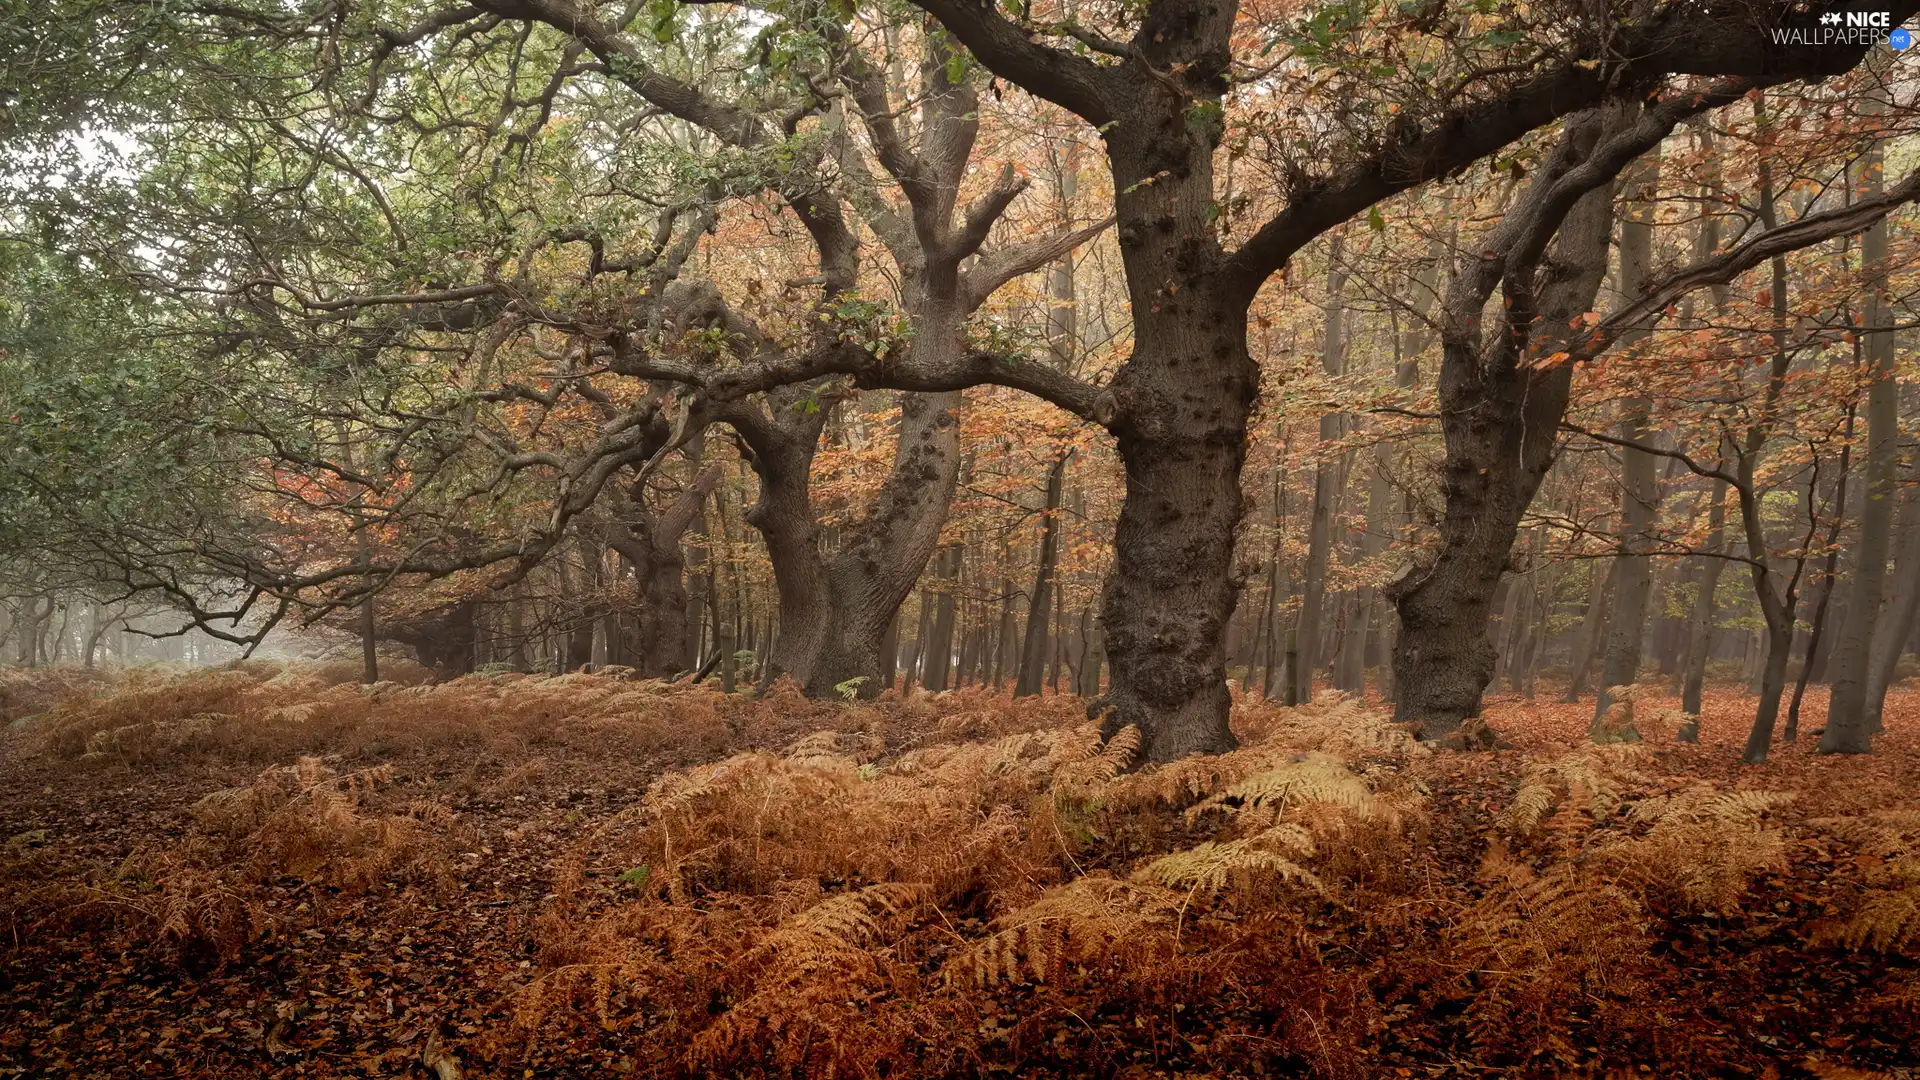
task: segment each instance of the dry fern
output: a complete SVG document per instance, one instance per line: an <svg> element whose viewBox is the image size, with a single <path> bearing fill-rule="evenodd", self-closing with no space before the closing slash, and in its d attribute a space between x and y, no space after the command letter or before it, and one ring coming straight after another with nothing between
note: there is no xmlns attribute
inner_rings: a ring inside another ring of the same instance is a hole
<svg viewBox="0 0 1920 1080"><path fill-rule="evenodd" d="M1319 878L1295 860L1315 855L1316 846L1309 830L1291 823L1273 826L1249 837L1226 841L1210 841L1157 859L1134 871L1133 880L1187 890L1188 894L1217 894L1232 889L1251 896L1263 884L1296 885L1321 894L1327 890Z"/></svg>
<svg viewBox="0 0 1920 1080"><path fill-rule="evenodd" d="M1165 888L1090 874L1045 892L1037 901L995 920L992 933L951 958L941 971L947 982L982 987L1026 981L1046 983L1062 981L1073 967L1106 966L1163 959L1173 948L1173 934L1184 897Z"/></svg>
<svg viewBox="0 0 1920 1080"><path fill-rule="evenodd" d="M1627 784L1644 783L1647 778L1634 768L1641 753L1633 746L1612 745L1584 748L1551 761L1527 763L1516 796L1499 817L1499 823L1506 831L1522 837L1536 835L1556 809L1566 807L1582 811L1598 821L1612 816L1619 807Z"/></svg>
<svg viewBox="0 0 1920 1080"><path fill-rule="evenodd" d="M1364 820L1392 810L1374 796L1364 779L1349 770L1343 761L1321 752L1301 754L1227 786L1193 806L1188 812L1190 820L1219 809L1233 809L1243 816L1266 821L1277 821L1292 807L1318 803L1345 808Z"/></svg>
<svg viewBox="0 0 1920 1080"><path fill-rule="evenodd" d="M1855 845L1869 862L1868 886L1854 910L1844 918L1822 927L1813 935L1816 944L1920 957L1920 812L1895 810L1838 819L1817 819L1813 824Z"/></svg>

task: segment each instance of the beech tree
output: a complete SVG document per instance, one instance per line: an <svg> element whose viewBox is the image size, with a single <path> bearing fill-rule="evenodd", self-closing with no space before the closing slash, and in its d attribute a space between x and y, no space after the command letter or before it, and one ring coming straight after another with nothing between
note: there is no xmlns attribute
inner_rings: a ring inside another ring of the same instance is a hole
<svg viewBox="0 0 1920 1080"><path fill-rule="evenodd" d="M1651 188L1678 125L1740 113L1750 94L1846 75L1867 49L1777 44L1772 33L1827 11L1650 3L1636 10L1321 7L1295 12L1199 0L1076 9L919 0L911 7L482 1L198 8L186 15L204 42L276 41L281 51L208 48L220 76L195 85L206 112L140 129L156 164L130 217L147 244L110 268L176 304L178 334L287 376L218 429L284 474L259 490L307 529L279 546L253 545L238 524L215 545L217 573L312 619L375 611L368 596L429 581L459 582L457 603L491 590L519 597L536 578L576 597L619 550L639 592L638 667L664 677L692 666L684 548L714 543L693 521L710 504L715 529L739 524L730 470L751 469L771 593L759 679L792 676L811 694L879 693L892 682L891 629L932 560L936 582L915 643L940 686L958 635L963 669L985 650L962 631L978 569L950 519L969 459L968 410L1001 390L1030 395L1105 433L1125 484L1097 619L1071 631L1060 574L1066 516L1080 504L1063 454L1047 475L1018 689L1040 690L1042 663L1102 642L1112 679L1077 678L1109 734L1135 725L1149 761L1230 748L1228 673L1299 632L1292 690L1321 655L1330 593L1345 610L1337 683L1364 685L1371 589L1351 571L1391 528L1389 480L1407 487L1409 556L1392 583L1394 708L1426 737L1479 746L1481 699L1497 666L1487 629L1497 610L1515 684L1528 686L1565 576L1531 574L1557 523L1533 505L1569 436L1628 458L1633 492L1613 508L1626 557L1612 573L1613 654L1598 689L1632 678L1657 569L1653 464L1676 461L1733 491L1745 553L1770 637L1796 620L1798 572L1782 586L1755 471L1771 440L1789 369L1762 380L1754 421L1707 464L1653 435L1650 391L1610 430L1568 417L1581 377L1610 351L1649 356L1675 305L1789 253L1867 229L1914 196L1911 181L1775 221L1768 196L1736 233L1662 264L1648 198L1620 196L1621 185ZM1438 472L1354 453L1374 430L1364 401L1331 400L1291 430L1322 428L1313 508L1274 470L1273 535L1250 560L1243 544L1255 417L1304 355L1351 373L1383 370L1388 339L1406 402L1429 340L1442 354L1431 412L1443 450ZM998 303L1003 287L1093 244L1112 244L1125 278L1108 359L1083 371L1059 360L1065 333ZM1015 157L1058 145L1062 123L1105 153L1112 222L1039 211ZM856 508L824 524L816 475L838 415L898 406L897 430L873 443ZM1392 223L1421 188L1473 184L1451 240L1403 244ZM1411 301L1392 305L1352 262L1364 236L1428 251ZM1326 276L1331 309L1254 347L1249 320L1290 304L1292 283ZM592 654L594 606L575 607L558 664ZM1366 537L1335 515L1348 476L1366 480ZM1306 522L1305 573L1283 572L1282 520ZM1010 656L1014 573L996 565L1003 589L999 656ZM1241 593L1264 568L1267 614L1236 616ZM710 660L735 655L714 586ZM1764 664L1776 702L1787 649ZM350 456L326 447L333 430L359 445ZM1711 633L1711 585L1694 633ZM1390 309L1407 336L1378 333Z"/></svg>
<svg viewBox="0 0 1920 1080"><path fill-rule="evenodd" d="M1111 728L1137 724L1155 761L1230 746L1221 633L1233 607L1232 540L1242 512L1239 476L1256 382L1246 344L1246 310L1260 287L1308 242L1392 195L1472 163L1557 118L1616 99L1661 99L1653 125L1622 147L1614 172L1665 136L1683 116L1777 81L1829 77L1858 64L1866 49L1793 49L1773 44L1766 30L1796 18L1784 4L1717 15L1689 5L1662 5L1624 24L1578 11L1553 11L1561 47L1526 57L1517 74L1463 77L1469 91L1407 102L1362 130L1347 151L1316 172L1295 161L1274 214L1234 247L1226 241L1214 157L1226 130L1224 100L1235 83L1237 5L1210 0L1163 0L1100 30L1073 19L1009 18L969 0L922 0L921 4L994 73L1081 116L1102 132L1113 177L1118 231L1132 298L1135 349L1089 415L1112 430L1127 471L1129 496L1115 536L1116 564L1102 612L1115 679L1106 700ZM1402 623L1396 654L1397 708L1430 735L1445 735L1474 712L1492 667L1484 643L1484 607L1469 597L1490 594L1507 551L1498 529L1472 561L1495 569L1462 575L1456 596L1440 599L1452 567L1439 563L1396 592ZM1546 226L1526 229L1535 251L1543 251L1574 200L1611 179L1611 174L1560 196ZM1681 89L1687 79L1730 80L1714 89ZM1435 608L1463 607L1423 621L1423 597ZM1085 399L1056 391L1056 402L1073 408ZM1456 458L1447 467L1456 476L1472 467ZM1424 12L1394 28L1417 29ZM1487 464L1512 474L1511 458ZM1477 308L1454 321L1478 324ZM1320 12L1324 31L1339 17Z"/></svg>

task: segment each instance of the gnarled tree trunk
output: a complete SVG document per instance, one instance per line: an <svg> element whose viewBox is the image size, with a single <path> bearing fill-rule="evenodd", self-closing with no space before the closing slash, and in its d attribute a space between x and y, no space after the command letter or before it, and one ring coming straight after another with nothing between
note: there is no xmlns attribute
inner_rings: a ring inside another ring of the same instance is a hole
<svg viewBox="0 0 1920 1080"><path fill-rule="evenodd" d="M1495 655L1487 634L1491 606L1523 516L1553 460L1555 443L1571 387L1571 363L1528 363L1550 355L1592 303L1606 269L1614 185L1610 178L1590 188L1565 211L1534 283L1540 340L1530 342L1505 332L1505 324L1482 334L1482 314L1497 279L1487 267L1458 274L1449 290L1443 333L1444 359L1438 385L1446 450L1442 488L1446 500L1437 549L1425 564L1412 566L1388 588L1401 620L1394 657L1396 719L1416 725L1422 738L1483 744L1484 733L1461 728L1480 715L1482 696L1494 673ZM1556 180L1589 158L1607 125L1597 112L1568 121L1567 131L1551 163L1539 170L1521 205L1509 210L1498 233L1527 229L1530 199L1543 198ZM1509 306L1507 319L1525 318Z"/></svg>

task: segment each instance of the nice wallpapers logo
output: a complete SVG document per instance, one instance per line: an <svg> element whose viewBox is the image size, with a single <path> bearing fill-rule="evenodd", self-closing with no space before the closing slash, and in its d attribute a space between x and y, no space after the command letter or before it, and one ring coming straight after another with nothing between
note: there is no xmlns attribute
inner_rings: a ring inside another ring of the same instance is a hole
<svg viewBox="0 0 1920 1080"><path fill-rule="evenodd" d="M1820 14L1815 25L1777 28L1772 31L1775 44L1828 46L1839 45L1864 46L1885 45L1897 51L1907 50L1912 43L1912 35L1906 28L1892 26L1890 13L1865 11L1830 11Z"/></svg>

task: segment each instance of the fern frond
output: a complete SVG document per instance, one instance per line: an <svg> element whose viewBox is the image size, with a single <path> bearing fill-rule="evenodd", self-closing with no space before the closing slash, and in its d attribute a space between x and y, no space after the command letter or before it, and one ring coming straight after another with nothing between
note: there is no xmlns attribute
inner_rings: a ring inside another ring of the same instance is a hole
<svg viewBox="0 0 1920 1080"><path fill-rule="evenodd" d="M1920 946L1920 885L1900 889L1874 890L1868 893L1858 910L1849 918L1815 934L1815 943L1839 946L1851 950L1865 949L1885 953L1905 953L1910 946Z"/></svg>
<svg viewBox="0 0 1920 1080"><path fill-rule="evenodd" d="M946 982L985 987L1024 981L1058 982L1072 963L1126 964L1129 960L1141 960L1171 947L1172 929L1184 898L1179 894L1147 884L1090 874L1046 891L1036 902L995 920L993 933L952 957L942 969Z"/></svg>
<svg viewBox="0 0 1920 1080"><path fill-rule="evenodd" d="M930 895L925 884L882 883L823 900L781 922L746 958L754 965L771 961L778 965L818 966L865 958L866 950L920 907Z"/></svg>
<svg viewBox="0 0 1920 1080"><path fill-rule="evenodd" d="M1322 895L1327 889L1318 877L1294 860L1316 853L1312 835L1299 825L1281 824L1250 837L1222 842L1206 841L1194 847L1162 857L1135 871L1134 880L1215 895L1236 886L1250 893L1256 882L1269 881L1304 887Z"/></svg>
<svg viewBox="0 0 1920 1080"><path fill-rule="evenodd" d="M1136 726L1128 725L1115 734L1096 754L1057 765L1054 770L1054 787L1056 792L1073 796L1084 796L1116 778L1131 765L1141 742L1141 734Z"/></svg>
<svg viewBox="0 0 1920 1080"><path fill-rule="evenodd" d="M1189 820L1216 809L1233 808L1241 812L1264 811L1269 819L1277 819L1290 804L1321 803L1347 808L1362 818L1369 818L1385 809L1362 778L1351 771L1338 759L1322 753L1312 752L1248 777L1203 800L1188 811Z"/></svg>
<svg viewBox="0 0 1920 1080"><path fill-rule="evenodd" d="M1499 817L1500 824L1511 832L1521 835L1529 835L1538 830L1557 799L1557 790L1551 770L1540 767L1530 767L1524 775L1523 782L1513 801Z"/></svg>

